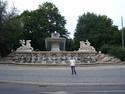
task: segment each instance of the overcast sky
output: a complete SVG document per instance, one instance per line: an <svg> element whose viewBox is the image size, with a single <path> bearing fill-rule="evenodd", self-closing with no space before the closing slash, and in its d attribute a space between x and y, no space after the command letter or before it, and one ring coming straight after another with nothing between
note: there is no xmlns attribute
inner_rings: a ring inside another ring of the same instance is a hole
<svg viewBox="0 0 125 94"><path fill-rule="evenodd" d="M123 16L124 21L123 21L125 24L124 20L125 22L125 8L124 10L125 4L125 0L7 0L8 2L9 7L12 7L13 4L17 9L20 12L18 13L22 13L25 10L32 10L37 9L39 4L41 4L45 2L51 2L56 5L56 6L59 10L62 16L65 16L65 18L67 22L66 27L69 33L70 31L71 35L70 35L72 38L74 31L75 33L75 30L77 22L79 16L85 13L90 12L91 12L102 15L106 15L113 20L114 25L120 26L118 27L121 28L121 16Z"/></svg>

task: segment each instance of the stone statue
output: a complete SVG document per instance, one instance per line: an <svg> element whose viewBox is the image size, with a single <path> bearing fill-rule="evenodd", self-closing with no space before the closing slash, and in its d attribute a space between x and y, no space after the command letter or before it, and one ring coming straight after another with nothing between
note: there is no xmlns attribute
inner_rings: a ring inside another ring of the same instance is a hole
<svg viewBox="0 0 125 94"><path fill-rule="evenodd" d="M84 48L85 46L85 42L84 41L80 41L80 48Z"/></svg>
<svg viewBox="0 0 125 94"><path fill-rule="evenodd" d="M25 40L19 40L19 41L23 48L25 45Z"/></svg>
<svg viewBox="0 0 125 94"><path fill-rule="evenodd" d="M16 52L29 52L33 51L33 47L32 49L30 42L32 41L30 40L26 40L26 43L25 40L19 40L19 41L21 45L21 47L17 48Z"/></svg>
<svg viewBox="0 0 125 94"><path fill-rule="evenodd" d="M30 48L31 46L30 42L32 41L30 40L26 40L26 47Z"/></svg>
<svg viewBox="0 0 125 94"><path fill-rule="evenodd" d="M82 41L80 41L80 46L79 51L86 52L96 52L96 51L94 47L89 44L91 44L87 39L86 42Z"/></svg>
<svg viewBox="0 0 125 94"><path fill-rule="evenodd" d="M85 44L88 46L90 46L91 43L87 40L86 40Z"/></svg>
<svg viewBox="0 0 125 94"><path fill-rule="evenodd" d="M60 34L59 33L55 31L55 32L51 34L51 38L59 38L60 36Z"/></svg>

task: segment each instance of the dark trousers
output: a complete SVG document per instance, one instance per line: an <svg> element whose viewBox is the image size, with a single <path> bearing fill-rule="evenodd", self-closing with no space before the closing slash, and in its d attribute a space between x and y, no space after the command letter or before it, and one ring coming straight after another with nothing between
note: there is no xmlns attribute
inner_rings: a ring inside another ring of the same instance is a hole
<svg viewBox="0 0 125 94"><path fill-rule="evenodd" d="M76 76L76 73L75 66L71 66L72 75L75 74Z"/></svg>

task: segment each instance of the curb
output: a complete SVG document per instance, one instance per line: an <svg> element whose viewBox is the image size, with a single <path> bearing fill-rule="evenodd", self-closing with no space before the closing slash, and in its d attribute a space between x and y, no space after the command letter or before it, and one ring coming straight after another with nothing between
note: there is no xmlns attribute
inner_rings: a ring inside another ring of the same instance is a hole
<svg viewBox="0 0 125 94"><path fill-rule="evenodd" d="M0 65L8 65L21 66L34 66L38 67L36 66L41 67L69 67L69 65L67 64L36 64L32 63L32 64L27 63L23 64L24 63L19 64L15 63L0 63ZM118 66L116 65L125 65L125 63L93 63L91 64L76 64L76 67L85 67L98 66L103 66L114 65Z"/></svg>

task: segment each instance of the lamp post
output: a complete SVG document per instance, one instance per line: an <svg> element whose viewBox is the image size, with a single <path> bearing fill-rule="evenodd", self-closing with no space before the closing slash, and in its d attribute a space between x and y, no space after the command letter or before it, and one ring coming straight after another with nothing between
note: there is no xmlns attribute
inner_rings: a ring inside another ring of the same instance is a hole
<svg viewBox="0 0 125 94"><path fill-rule="evenodd" d="M122 31L122 48L124 48L124 36L123 23L123 17L121 15L121 19Z"/></svg>

